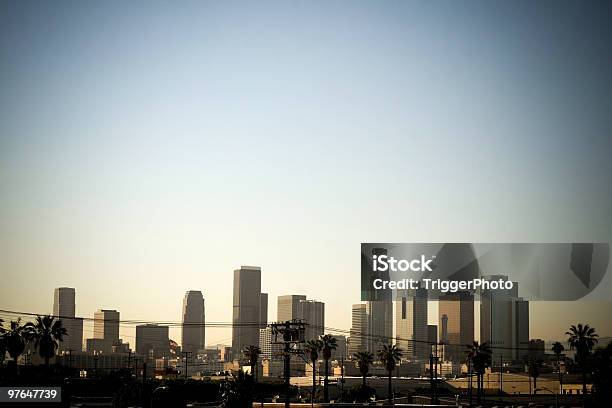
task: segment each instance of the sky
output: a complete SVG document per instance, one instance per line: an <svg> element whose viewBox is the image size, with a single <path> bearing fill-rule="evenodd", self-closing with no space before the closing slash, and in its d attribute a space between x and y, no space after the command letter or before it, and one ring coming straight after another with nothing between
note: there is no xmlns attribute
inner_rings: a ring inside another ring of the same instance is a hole
<svg viewBox="0 0 612 408"><path fill-rule="evenodd" d="M326 302L326 326L349 329L351 304L359 302L360 242L612 242L612 32L610 3L564 1L466 2L439 1L223 2L154 2L0 1L0 309L50 314L55 286L76 287L77 315L91 317L97 308L119 309L122 319L179 321L183 294L190 289L204 291L208 321L231 322L232 271L241 265L262 266L262 289L270 294L270 320L275 320L277 295L300 294ZM611 276L604 281L607 302L531 303L531 338L562 338L570 323L591 323L603 335L612 335L612 323L603 312L612 305ZM229 329L209 329L207 344L231 341ZM133 341L133 328L121 331L126 341Z"/></svg>

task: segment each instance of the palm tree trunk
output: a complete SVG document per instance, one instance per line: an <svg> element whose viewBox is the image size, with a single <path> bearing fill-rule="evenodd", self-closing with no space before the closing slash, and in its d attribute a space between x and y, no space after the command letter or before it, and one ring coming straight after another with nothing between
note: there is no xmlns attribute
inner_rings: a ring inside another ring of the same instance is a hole
<svg viewBox="0 0 612 408"><path fill-rule="evenodd" d="M562 380L562 376L560 366L560 360L558 354L557 357L557 365L559 381L560 386L559 389L559 393L562 393L563 387Z"/></svg>
<svg viewBox="0 0 612 408"><path fill-rule="evenodd" d="M314 403L314 399L316 390L316 360L312 360L313 370L313 379L312 386L311 403L311 407Z"/></svg>
<svg viewBox="0 0 612 408"><path fill-rule="evenodd" d="M586 373L586 369L587 368L583 367L582 374L583 392L583 396L586 396L587 392L587 386Z"/></svg>
<svg viewBox="0 0 612 408"><path fill-rule="evenodd" d="M477 373L477 403L480 404L481 400L481 374L479 373Z"/></svg>
<svg viewBox="0 0 612 408"><path fill-rule="evenodd" d="M328 359L325 359L325 368L324 387L324 402L329 402L328 383Z"/></svg>
<svg viewBox="0 0 612 408"><path fill-rule="evenodd" d="M472 371L471 360L472 359L468 360L468 364L469 382L469 387L468 391L469 399L469 405L471 408L472 402L472 389L473 385L472 380L473 382L472 376L473 378Z"/></svg>
<svg viewBox="0 0 612 408"><path fill-rule="evenodd" d="M393 404L392 395L392 380L391 371L389 371L388 374L388 399L390 404Z"/></svg>
<svg viewBox="0 0 612 408"><path fill-rule="evenodd" d="M366 375L364 374L362 378L363 386L365 389L366 385Z"/></svg>

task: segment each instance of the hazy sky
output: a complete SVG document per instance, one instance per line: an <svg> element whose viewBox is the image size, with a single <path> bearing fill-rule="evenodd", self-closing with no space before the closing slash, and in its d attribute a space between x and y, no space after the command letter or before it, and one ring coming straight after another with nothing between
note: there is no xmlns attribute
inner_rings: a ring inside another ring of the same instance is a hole
<svg viewBox="0 0 612 408"><path fill-rule="evenodd" d="M205 293L208 321L231 321L232 270L242 264L262 266L262 288L270 294L270 320L276 318L276 295L301 294L326 302L328 327L349 328L351 304L359 301L360 242L612 242L612 11L609 3L567 1L399 2L380 1L284 2L82 2L0 1L0 309L51 313L54 286L71 286L77 289L77 315L92 317L97 308L117 308L124 319L179 320L184 291L197 288ZM602 310L612 304L532 304L531 337L560 338L570 323L589 322L603 334L612 334L612 323ZM209 329L206 343L231 340L229 329ZM121 334L133 344L133 329Z"/></svg>

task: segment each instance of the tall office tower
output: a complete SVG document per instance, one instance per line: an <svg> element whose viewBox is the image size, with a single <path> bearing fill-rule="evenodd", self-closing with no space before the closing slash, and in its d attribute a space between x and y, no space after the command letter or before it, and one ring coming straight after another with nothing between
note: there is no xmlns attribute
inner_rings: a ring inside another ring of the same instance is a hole
<svg viewBox="0 0 612 408"><path fill-rule="evenodd" d="M529 302L518 297L514 303L514 317L513 321L515 326L513 330L514 336L513 346L514 350L513 359L516 361L523 361L528 357L529 351L528 349L529 345Z"/></svg>
<svg viewBox="0 0 612 408"><path fill-rule="evenodd" d="M342 359L347 359L347 337L342 335L334 335L336 334L332 335L336 338L337 343L337 347L334 351L333 349L331 355L332 355L331 359L334 360L340 361Z"/></svg>
<svg viewBox="0 0 612 408"><path fill-rule="evenodd" d="M367 301L367 312L369 336L368 347L368 351L375 353L383 346L393 342L393 306L392 295L390 291L384 291L374 291L375 298ZM383 248L372 248L372 256L387 255L387 250ZM389 280L389 272L382 272L382 279Z"/></svg>
<svg viewBox="0 0 612 408"><path fill-rule="evenodd" d="M348 347L348 351L351 358L356 352L363 351L368 351L368 329L367 306L366 304L354 304L352 307L352 322L350 331L350 335Z"/></svg>
<svg viewBox="0 0 612 408"><path fill-rule="evenodd" d="M413 300L414 304L413 313L413 322L414 328L413 332L414 348L414 357L418 359L424 360L428 359L431 352L431 346L427 343L428 339L427 322L428 324L428 294L426 288L420 288L415 291L415 295Z"/></svg>
<svg viewBox="0 0 612 408"><path fill-rule="evenodd" d="M75 312L76 308L75 301L75 288L61 287L54 290L54 294L53 315L60 318L63 327L66 328L67 334L62 342L59 343L59 351L82 351L83 347L83 318L75 318Z"/></svg>
<svg viewBox="0 0 612 408"><path fill-rule="evenodd" d="M285 295L281 296L278 296L277 307L277 322L283 322L295 319L301 319L300 310L300 301L305 301L307 296L301 295Z"/></svg>
<svg viewBox="0 0 612 408"><path fill-rule="evenodd" d="M306 324L305 335L305 341L317 339L324 334L325 320L325 306L323 302L312 300L300 300L299 305L299 318L303 320Z"/></svg>
<svg viewBox="0 0 612 408"><path fill-rule="evenodd" d="M474 343L474 295L468 292L457 292L443 295L439 297L439 325L441 328L441 339L446 338L445 355L447 359L457 362L463 362L465 359L465 351L466 345ZM446 326L446 333L443 333L444 326ZM446 315L446 319L442 318Z"/></svg>
<svg viewBox="0 0 612 408"><path fill-rule="evenodd" d="M261 351L260 356L262 360L270 359L272 355L271 346L272 337L271 328L264 328L259 330L259 347Z"/></svg>
<svg viewBox="0 0 612 408"><path fill-rule="evenodd" d="M446 314L442 314L440 318L440 343L447 344L448 344L448 317Z"/></svg>
<svg viewBox="0 0 612 408"><path fill-rule="evenodd" d="M301 319L306 323L305 338L306 341L318 338L324 333L324 303L312 300L307 300L306 296L302 295L284 295L278 297L277 310L277 321L282 322L295 319Z"/></svg>
<svg viewBox="0 0 612 408"><path fill-rule="evenodd" d="M514 303L518 294L518 288L515 282L513 289L480 290L480 342L489 344L492 348L492 359L493 365L499 364L501 358L507 362L511 362L513 358L513 351L512 349L515 336L513 332L515 327L514 317L515 311ZM483 278L489 281L508 280L508 276L495 275Z"/></svg>
<svg viewBox="0 0 612 408"><path fill-rule="evenodd" d="M170 355L169 327L155 324L144 324L136 326L136 353L144 357L158 358L165 357Z"/></svg>
<svg viewBox="0 0 612 408"><path fill-rule="evenodd" d="M271 328L267 327L259 330L259 346L261 350L261 354L260 357L263 361L265 359L272 360L282 360L282 350L283 346L279 343L272 343L273 339L272 332Z"/></svg>
<svg viewBox="0 0 612 408"><path fill-rule="evenodd" d="M190 357L196 357L199 350L205 349L205 303L202 291L190 290L186 292L183 301L181 341L182 341L182 351L192 353Z"/></svg>
<svg viewBox="0 0 612 408"><path fill-rule="evenodd" d="M261 268L253 266L241 266L240 269L234 270L233 291L233 302L232 353L235 359L242 355L243 349L250 345L259 345L259 332L262 317L261 312L261 305L262 301L261 290Z"/></svg>
<svg viewBox="0 0 612 408"><path fill-rule="evenodd" d="M396 308L395 319L396 331L395 329L396 341L396 345L404 351L404 358L411 359L414 355L414 349L412 340L413 338L413 309L414 305L411 297L408 291L405 291L399 299L395 301Z"/></svg>
<svg viewBox="0 0 612 408"><path fill-rule="evenodd" d="M518 361L526 357L529 338L529 303L518 296L518 285L515 281L512 289L481 290L480 315L480 338L481 343L488 342L492 347L492 360L494 365L506 362ZM495 275L484 279L495 281L507 281L509 277L501 275Z"/></svg>
<svg viewBox="0 0 612 408"><path fill-rule="evenodd" d="M401 298L395 302L396 304L395 324L396 328L396 343L404 352L405 358L427 359L430 352L430 348L427 342L427 331L428 299L427 290L423 288L415 290L406 290Z"/></svg>
<svg viewBox="0 0 612 408"><path fill-rule="evenodd" d="M99 351L106 353L111 353L113 344L119 343L119 328L120 314L117 310L100 309L94 313L94 323L93 344L96 343L95 348Z"/></svg>
<svg viewBox="0 0 612 408"><path fill-rule="evenodd" d="M261 293L260 298L260 320L261 324L260 328L264 328L267 326L268 320L268 294L266 293Z"/></svg>
<svg viewBox="0 0 612 408"><path fill-rule="evenodd" d="M427 328L428 335L428 339L427 340L429 344L437 344L438 342L438 326L436 325L428 325Z"/></svg>

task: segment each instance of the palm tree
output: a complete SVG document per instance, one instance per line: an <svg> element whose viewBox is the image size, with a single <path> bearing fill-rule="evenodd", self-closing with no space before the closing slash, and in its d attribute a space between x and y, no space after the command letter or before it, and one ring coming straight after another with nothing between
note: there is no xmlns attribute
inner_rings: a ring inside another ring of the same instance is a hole
<svg viewBox="0 0 612 408"><path fill-rule="evenodd" d="M17 365L17 361L19 357L25 350L27 333L29 332L27 325L22 325L20 317L15 321L11 321L10 324L9 329L5 331L4 337L7 351L8 351L9 355L14 361L15 365Z"/></svg>
<svg viewBox="0 0 612 408"><path fill-rule="evenodd" d="M477 376L477 402L480 403L481 397L483 391L484 383L483 379L486 368L490 366L491 362L491 351L488 343L478 344L480 342L474 341L472 345L468 345L468 350L466 353L470 364Z"/></svg>
<svg viewBox="0 0 612 408"><path fill-rule="evenodd" d="M556 357L557 367L559 380L560 388L560 392L562 392L563 386L562 379L562 375L560 365L560 359L563 352L565 350L563 345L560 342L556 341L558 342L554 342L551 348Z"/></svg>
<svg viewBox="0 0 612 408"><path fill-rule="evenodd" d="M331 357L331 352L337 348L337 339L329 334L321 336L320 340L322 345L322 352L325 363L324 391L324 402L329 402L328 376L329 361Z"/></svg>
<svg viewBox="0 0 612 408"><path fill-rule="evenodd" d="M62 322L54 317L49 315L43 316L36 316L35 322L26 324L29 328L35 341L35 345L41 358L43 358L45 362L45 366L49 367L49 360L55 356L55 353L59 346L59 343L63 341L63 336L67 336L67 330L62 326Z"/></svg>
<svg viewBox="0 0 612 408"><path fill-rule="evenodd" d="M258 360L261 353L261 349L257 346L253 345L248 345L243 351L244 356L248 360L250 367L252 376L254 381L256 381L257 367Z"/></svg>
<svg viewBox="0 0 612 408"><path fill-rule="evenodd" d="M540 368L542 364L542 361L531 358L528 363L529 369L529 375L534 378L533 379L533 386L534 394L537 394L537 378L539 377L540 373Z"/></svg>
<svg viewBox="0 0 612 408"><path fill-rule="evenodd" d="M401 360L402 354L402 350L395 345L383 345L383 348L378 351L377 354L379 361L383 364L385 368L388 373L388 398L390 403L393 404L392 391L392 373L395 368L397 363Z"/></svg>
<svg viewBox="0 0 612 408"><path fill-rule="evenodd" d="M569 330L564 334L568 335L568 342L571 350L576 350L575 358L581 369L582 373L583 395L586 395L587 391L586 381L587 361L591 351L597 342L598 335L595 333L595 329L586 324L583 326L581 323L576 325L572 325Z"/></svg>
<svg viewBox="0 0 612 408"><path fill-rule="evenodd" d="M311 398L311 405L315 404L314 403L314 399L316 391L316 370L317 362L319 358L319 353L322 348L322 344L321 340L313 339L307 342L305 346L305 351L309 354L309 358L312 363L313 371L313 378Z"/></svg>
<svg viewBox="0 0 612 408"><path fill-rule="evenodd" d="M360 373L362 376L362 385L365 389L366 385L366 378L369 372L369 366L374 362L374 357L372 353L365 351L361 351L354 354L354 357L357 362Z"/></svg>

